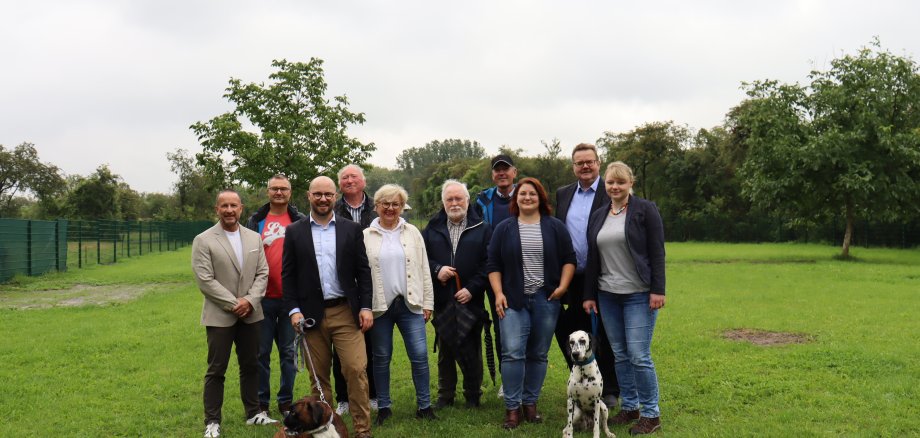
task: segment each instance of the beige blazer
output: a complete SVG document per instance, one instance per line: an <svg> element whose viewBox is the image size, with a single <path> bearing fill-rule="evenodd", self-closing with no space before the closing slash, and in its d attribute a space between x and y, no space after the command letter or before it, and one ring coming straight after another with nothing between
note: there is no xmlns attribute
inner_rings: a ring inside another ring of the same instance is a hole
<svg viewBox="0 0 920 438"><path fill-rule="evenodd" d="M233 249L221 225L217 224L195 237L192 247L192 267L199 288L204 297L201 324L206 326L227 327L234 325L239 318L230 311L238 302L239 298L244 297L253 305L253 312L243 320L247 324L263 320L261 302L266 290L268 274L268 266L259 234L242 226L239 226L243 250L243 268L241 269Z"/></svg>
<svg viewBox="0 0 920 438"><path fill-rule="evenodd" d="M407 286L407 294L404 298L408 309L414 313L420 314L425 310L434 310L434 294L427 253L423 237L417 228L408 222L400 224L403 228L399 238L404 250L406 262ZM372 274L373 286L372 310L375 319L385 313L388 309L384 292L382 269L379 262L379 256L383 241L383 233L373 225L363 230L367 255Z"/></svg>

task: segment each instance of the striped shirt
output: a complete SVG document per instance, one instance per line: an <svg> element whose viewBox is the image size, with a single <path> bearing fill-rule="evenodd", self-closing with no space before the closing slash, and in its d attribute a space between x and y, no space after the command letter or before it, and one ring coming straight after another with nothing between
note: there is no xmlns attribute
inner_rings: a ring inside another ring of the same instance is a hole
<svg viewBox="0 0 920 438"><path fill-rule="evenodd" d="M455 256L460 236L466 227L467 223L466 216L460 222L456 223L452 222L449 218L447 221L447 228L448 228L452 245L452 251Z"/></svg>
<svg viewBox="0 0 920 438"><path fill-rule="evenodd" d="M524 294L532 294L536 292L544 285L544 264L543 243L541 227L540 223L532 224L526 224L519 222L520 237L521 243L524 278Z"/></svg>

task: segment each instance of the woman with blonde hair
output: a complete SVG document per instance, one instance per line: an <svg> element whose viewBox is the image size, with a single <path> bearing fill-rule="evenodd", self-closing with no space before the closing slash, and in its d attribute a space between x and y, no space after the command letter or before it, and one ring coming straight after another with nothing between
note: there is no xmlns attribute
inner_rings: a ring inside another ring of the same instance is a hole
<svg viewBox="0 0 920 438"><path fill-rule="evenodd" d="M591 214L588 226L588 260L585 271L585 285L583 307L586 312L597 312L601 317L615 357L615 365L621 400L621 411L609 420L612 424L627 425L639 420L630 430L630 434L650 434L660 429L660 420L658 382L650 348L658 312L665 304L665 254L663 225L656 203L632 195L634 180L633 172L625 163L617 161L607 167L604 182L611 203Z"/></svg>
<svg viewBox="0 0 920 438"><path fill-rule="evenodd" d="M375 319L371 334L374 363L374 376L379 409L375 425L380 426L392 416L390 392L390 365L393 349L393 329L398 327L404 342L410 363L417 401L416 417L422 419L435 419L430 400L430 376L427 352L426 323L430 319L434 304L434 296L426 250L421 232L400 216L408 200L408 194L400 185L388 184L378 189L374 196L375 209L378 216L364 231L365 244L373 280L372 311Z"/></svg>

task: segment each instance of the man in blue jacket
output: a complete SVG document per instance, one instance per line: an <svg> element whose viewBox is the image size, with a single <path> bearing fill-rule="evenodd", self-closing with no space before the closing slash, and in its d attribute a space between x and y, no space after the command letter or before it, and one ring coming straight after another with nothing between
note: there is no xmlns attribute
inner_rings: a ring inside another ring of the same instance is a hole
<svg viewBox="0 0 920 438"><path fill-rule="evenodd" d="M476 211L483 219L487 223L493 228L499 223L510 216L510 207L511 197L515 188L515 179L517 175L517 170L510 155L500 154L491 159L491 175L495 186L482 191L477 195L476 204ZM495 337L495 347L498 357L501 358L501 339L498 319L495 308L495 298L490 289L486 288L489 301L489 308L492 318ZM501 387L498 394L499 398L503 398L503 392Z"/></svg>

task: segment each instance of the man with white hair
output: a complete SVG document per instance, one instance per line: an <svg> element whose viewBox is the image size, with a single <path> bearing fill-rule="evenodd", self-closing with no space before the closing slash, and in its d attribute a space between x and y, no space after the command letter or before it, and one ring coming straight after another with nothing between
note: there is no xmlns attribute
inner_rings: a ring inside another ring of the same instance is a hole
<svg viewBox="0 0 920 438"><path fill-rule="evenodd" d="M458 365L464 377L463 388L466 407L480 407L481 388L483 373L481 338L482 330L488 316L484 309L484 296L488 281L485 268L487 257L487 247L491 237L491 226L482 219L470 205L470 195L465 184L456 180L447 180L442 187L442 197L443 207L431 220L423 233L435 294L434 323L437 334L438 358L438 400L435 407L440 409L454 404Z"/></svg>
<svg viewBox="0 0 920 438"><path fill-rule="evenodd" d="M342 195L335 203L333 210L337 217L351 220L360 224L362 229L368 228L373 219L377 217L372 198L365 193L366 183L363 169L355 164L348 164L338 171L339 188ZM335 385L336 412L341 415L349 412L348 391L347 382L341 370L341 363L338 354L334 352L333 359L333 377ZM375 383L373 375L373 358L369 333L365 333L365 338L370 406L372 411L377 411L377 399Z"/></svg>

